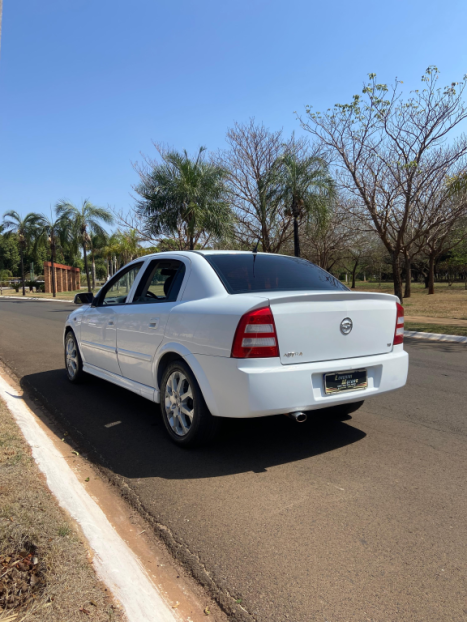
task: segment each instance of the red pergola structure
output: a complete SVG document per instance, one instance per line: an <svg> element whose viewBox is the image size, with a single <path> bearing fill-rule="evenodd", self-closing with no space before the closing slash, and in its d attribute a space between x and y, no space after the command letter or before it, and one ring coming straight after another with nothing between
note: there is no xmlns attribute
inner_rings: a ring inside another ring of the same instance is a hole
<svg viewBox="0 0 467 622"><path fill-rule="evenodd" d="M81 289L80 280L80 269L60 264L54 263L55 279L56 292L73 291ZM51 262L43 262L44 270L45 292L48 293L52 293L52 266Z"/></svg>

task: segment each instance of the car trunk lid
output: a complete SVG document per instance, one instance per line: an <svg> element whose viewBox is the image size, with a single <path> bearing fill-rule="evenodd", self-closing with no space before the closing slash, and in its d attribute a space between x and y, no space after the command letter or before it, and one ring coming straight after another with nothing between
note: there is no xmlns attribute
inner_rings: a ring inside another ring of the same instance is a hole
<svg viewBox="0 0 467 622"><path fill-rule="evenodd" d="M276 327L281 361L283 365L370 356L392 351L396 317L396 297L385 294L358 292L329 292L291 293L277 292L268 296Z"/></svg>

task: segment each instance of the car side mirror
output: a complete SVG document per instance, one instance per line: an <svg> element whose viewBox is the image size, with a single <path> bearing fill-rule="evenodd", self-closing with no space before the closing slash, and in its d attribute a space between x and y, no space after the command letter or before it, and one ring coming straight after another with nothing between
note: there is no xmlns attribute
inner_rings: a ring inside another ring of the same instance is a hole
<svg viewBox="0 0 467 622"><path fill-rule="evenodd" d="M92 304L94 300L94 295L90 292L83 292L75 295L74 300L74 304L82 305L83 304Z"/></svg>

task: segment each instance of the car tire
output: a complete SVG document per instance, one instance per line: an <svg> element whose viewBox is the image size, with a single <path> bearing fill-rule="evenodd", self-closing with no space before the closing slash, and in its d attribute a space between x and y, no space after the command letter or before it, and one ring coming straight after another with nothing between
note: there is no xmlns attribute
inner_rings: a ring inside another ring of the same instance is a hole
<svg viewBox="0 0 467 622"><path fill-rule="evenodd" d="M65 340L65 364L68 380L74 384L78 384L82 382L84 378L84 375L82 359L80 354L75 335L72 330L69 330L66 335Z"/></svg>
<svg viewBox="0 0 467 622"><path fill-rule="evenodd" d="M220 426L220 419L211 415L207 406L196 378L188 365L182 360L174 360L164 371L161 384L161 411L164 424L172 441L182 447L192 447L206 444L213 440Z"/></svg>

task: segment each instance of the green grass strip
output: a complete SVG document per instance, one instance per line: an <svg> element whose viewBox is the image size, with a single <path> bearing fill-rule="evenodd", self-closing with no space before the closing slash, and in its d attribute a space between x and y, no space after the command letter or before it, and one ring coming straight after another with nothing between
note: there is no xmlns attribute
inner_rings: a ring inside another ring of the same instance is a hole
<svg viewBox="0 0 467 622"><path fill-rule="evenodd" d="M407 322L406 320L405 325L406 330L414 331L437 334L445 334L463 336L467 336L467 327L439 324L427 324L415 322Z"/></svg>

